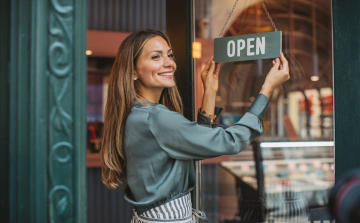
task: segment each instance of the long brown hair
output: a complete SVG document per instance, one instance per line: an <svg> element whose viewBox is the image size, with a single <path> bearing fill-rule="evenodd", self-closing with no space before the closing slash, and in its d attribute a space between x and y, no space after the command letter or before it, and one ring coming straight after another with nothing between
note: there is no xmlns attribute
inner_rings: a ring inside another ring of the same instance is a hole
<svg viewBox="0 0 360 223"><path fill-rule="evenodd" d="M136 91L136 86L134 82L133 75L136 67L136 63L143 47L148 40L154 37L159 36L163 37L171 48L168 36L164 32L153 30L146 30L132 33L123 41L118 50L112 69L109 80L108 93L104 116L104 124L102 132L101 152L102 168L102 175L101 180L109 189L119 189L121 185L126 186L126 161L124 144L125 126L127 118L131 111L133 102L138 99ZM173 87L164 89L161 96L159 103L165 105L170 110L182 113L182 102L176 85Z"/></svg>

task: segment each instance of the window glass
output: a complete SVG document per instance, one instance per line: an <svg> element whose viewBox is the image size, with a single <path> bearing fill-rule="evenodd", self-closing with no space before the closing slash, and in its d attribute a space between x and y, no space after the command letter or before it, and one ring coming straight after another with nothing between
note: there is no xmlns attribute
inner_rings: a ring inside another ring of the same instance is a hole
<svg viewBox="0 0 360 223"><path fill-rule="evenodd" d="M201 170L201 209L207 214L208 222L230 221L234 222L267 222L272 219L276 222L308 222L308 216L312 209L325 206L328 201L327 195L334 182L333 112L332 55L331 0L279 0L263 1L264 5L259 1L239 0L221 37L274 31L274 26L282 32L282 50L289 61L291 79L273 91L264 120L263 134L243 151L236 155L220 157L202 161ZM239 120L246 112L259 93L266 76L272 65L272 59L223 63L219 76L219 89L216 99L216 105L224 109L217 121L221 125L230 126ZM196 22L194 52L196 71L196 100L197 110L201 105L203 90L200 74L206 62L213 53L213 40L218 37L236 1L230 0L195 0L195 11ZM268 14L272 18L274 25L270 21Z"/></svg>

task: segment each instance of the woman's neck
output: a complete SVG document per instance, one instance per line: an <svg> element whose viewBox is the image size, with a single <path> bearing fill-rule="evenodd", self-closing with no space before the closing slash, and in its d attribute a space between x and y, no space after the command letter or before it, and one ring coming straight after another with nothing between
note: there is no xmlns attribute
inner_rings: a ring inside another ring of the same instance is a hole
<svg viewBox="0 0 360 223"><path fill-rule="evenodd" d="M163 89L148 89L144 88L142 89L138 89L137 91L137 95L139 100L145 100L154 103L158 104L160 100L160 99Z"/></svg>

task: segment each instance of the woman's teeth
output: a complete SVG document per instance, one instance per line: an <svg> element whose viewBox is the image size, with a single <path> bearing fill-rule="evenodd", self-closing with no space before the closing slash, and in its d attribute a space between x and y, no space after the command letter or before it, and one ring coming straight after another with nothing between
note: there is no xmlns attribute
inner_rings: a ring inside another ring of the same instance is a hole
<svg viewBox="0 0 360 223"><path fill-rule="evenodd" d="M162 76L172 76L174 74L172 73L162 73L158 75Z"/></svg>

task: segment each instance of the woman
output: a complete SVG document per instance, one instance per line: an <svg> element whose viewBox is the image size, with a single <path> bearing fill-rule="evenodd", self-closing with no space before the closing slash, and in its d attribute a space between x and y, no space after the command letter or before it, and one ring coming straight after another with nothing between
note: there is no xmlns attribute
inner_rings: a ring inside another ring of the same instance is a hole
<svg viewBox="0 0 360 223"><path fill-rule="evenodd" d="M256 138L262 133L261 121L267 108L269 98L274 88L289 79L288 64L282 53L281 62L278 58L273 61L273 66L266 78L265 82L259 95L250 108L240 121L227 129L211 127L221 109L215 107L215 98L218 87L218 77L220 66L215 64L211 58L204 69L201 75L205 91L201 108L198 113L198 122L191 122L182 116L182 104L175 82L174 74L176 70L176 65L168 37L161 31L147 30L133 33L123 41L118 51L109 80L108 97L105 110L102 146L101 152L102 162L102 182L111 189L119 189L120 185L125 186L125 199L134 205L134 216L132 222L192 222L192 213L190 195L195 186L195 176L193 160L200 160L225 155L237 154L244 149ZM203 213L195 211L198 215Z"/></svg>

